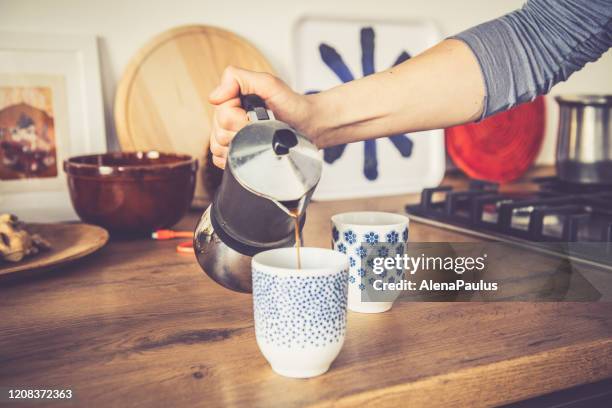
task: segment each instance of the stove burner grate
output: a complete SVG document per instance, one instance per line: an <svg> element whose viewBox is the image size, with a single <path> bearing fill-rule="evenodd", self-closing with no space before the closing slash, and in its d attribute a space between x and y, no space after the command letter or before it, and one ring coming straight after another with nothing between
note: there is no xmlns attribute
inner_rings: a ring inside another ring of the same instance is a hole
<svg viewBox="0 0 612 408"><path fill-rule="evenodd" d="M597 243L606 242L611 248L612 236L612 187L591 185L581 186L564 183L553 177L533 179L540 189L533 192L500 192L496 184L479 181L472 181L466 190L456 190L449 186L443 186L423 190L420 204L406 206L406 212L420 218L481 235L485 235L495 239L539 243L545 246L550 243ZM588 258L587 254L581 254Z"/></svg>

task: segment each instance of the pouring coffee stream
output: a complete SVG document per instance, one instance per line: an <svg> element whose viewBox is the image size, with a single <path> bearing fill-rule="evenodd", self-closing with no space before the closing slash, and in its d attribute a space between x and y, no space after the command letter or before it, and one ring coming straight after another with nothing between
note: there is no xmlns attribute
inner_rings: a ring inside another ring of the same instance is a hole
<svg viewBox="0 0 612 408"><path fill-rule="evenodd" d="M299 213L296 211L292 211L292 212L294 219L295 241L296 253L296 257L297 269L301 271L301 263L300 248L302 244L300 235L299 220Z"/></svg>
<svg viewBox="0 0 612 408"><path fill-rule="evenodd" d="M273 113L266 109L264 102L257 95L246 95L241 98L242 107L247 111L250 123L238 132L230 144L226 166L221 183L212 203L204 212L195 230L194 247L197 259L204 272L218 283L232 290L243 292L252 292L250 257L265 250L296 245L300 268L299 247L308 204L321 175L322 161L317 148L305 137L283 122L275 120Z"/></svg>

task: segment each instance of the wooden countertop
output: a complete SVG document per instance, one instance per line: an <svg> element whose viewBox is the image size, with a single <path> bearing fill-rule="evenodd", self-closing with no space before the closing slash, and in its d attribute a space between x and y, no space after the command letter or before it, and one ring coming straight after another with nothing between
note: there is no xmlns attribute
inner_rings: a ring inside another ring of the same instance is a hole
<svg viewBox="0 0 612 408"><path fill-rule="evenodd" d="M74 406L236 406L261 407L280 406L488 406L515 401L612 376L612 308L609 303L421 303L398 301L390 312L376 315L349 313L347 338L343 349L328 374L309 380L287 379L274 374L257 348L254 335L251 296L228 291L207 279L191 256L174 253L175 241L113 240L101 251L60 270L24 279L0 280L0 387L57 387L73 389L75 396ZM329 217L336 212L365 209L402 212L404 204L417 200L416 195L385 198L311 204L305 234L306 245L329 246ZM413 222L411 241L467 241L475 239ZM188 215L179 226L192 229L199 214Z"/></svg>

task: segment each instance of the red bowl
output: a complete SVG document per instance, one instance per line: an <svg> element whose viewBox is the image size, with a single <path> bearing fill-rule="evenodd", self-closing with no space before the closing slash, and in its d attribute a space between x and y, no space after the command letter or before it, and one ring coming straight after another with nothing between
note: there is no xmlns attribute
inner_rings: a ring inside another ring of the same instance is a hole
<svg viewBox="0 0 612 408"><path fill-rule="evenodd" d="M147 152L121 152L73 157L64 161L64 169L66 173L73 207L83 221L101 226L114 233L148 233L156 229L170 227L180 220L189 208L193 197L198 164L197 160L188 155L170 154L151 151Z"/></svg>

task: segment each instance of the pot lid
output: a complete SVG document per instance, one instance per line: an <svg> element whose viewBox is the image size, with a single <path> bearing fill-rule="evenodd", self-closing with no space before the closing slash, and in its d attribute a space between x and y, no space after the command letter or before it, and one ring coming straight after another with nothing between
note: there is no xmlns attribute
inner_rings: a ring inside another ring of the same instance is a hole
<svg viewBox="0 0 612 408"><path fill-rule="evenodd" d="M585 94L581 95L577 94L575 95L560 95L555 98L558 103L561 104L588 105L591 106L595 105L600 106L612 106L612 95L601 95Z"/></svg>
<svg viewBox="0 0 612 408"><path fill-rule="evenodd" d="M322 161L316 146L305 137L284 123L276 120L255 121L239 131L231 142L228 157L228 164L234 176L242 186L256 194L278 201L290 201L300 199L317 184L320 178L322 169Z"/></svg>

